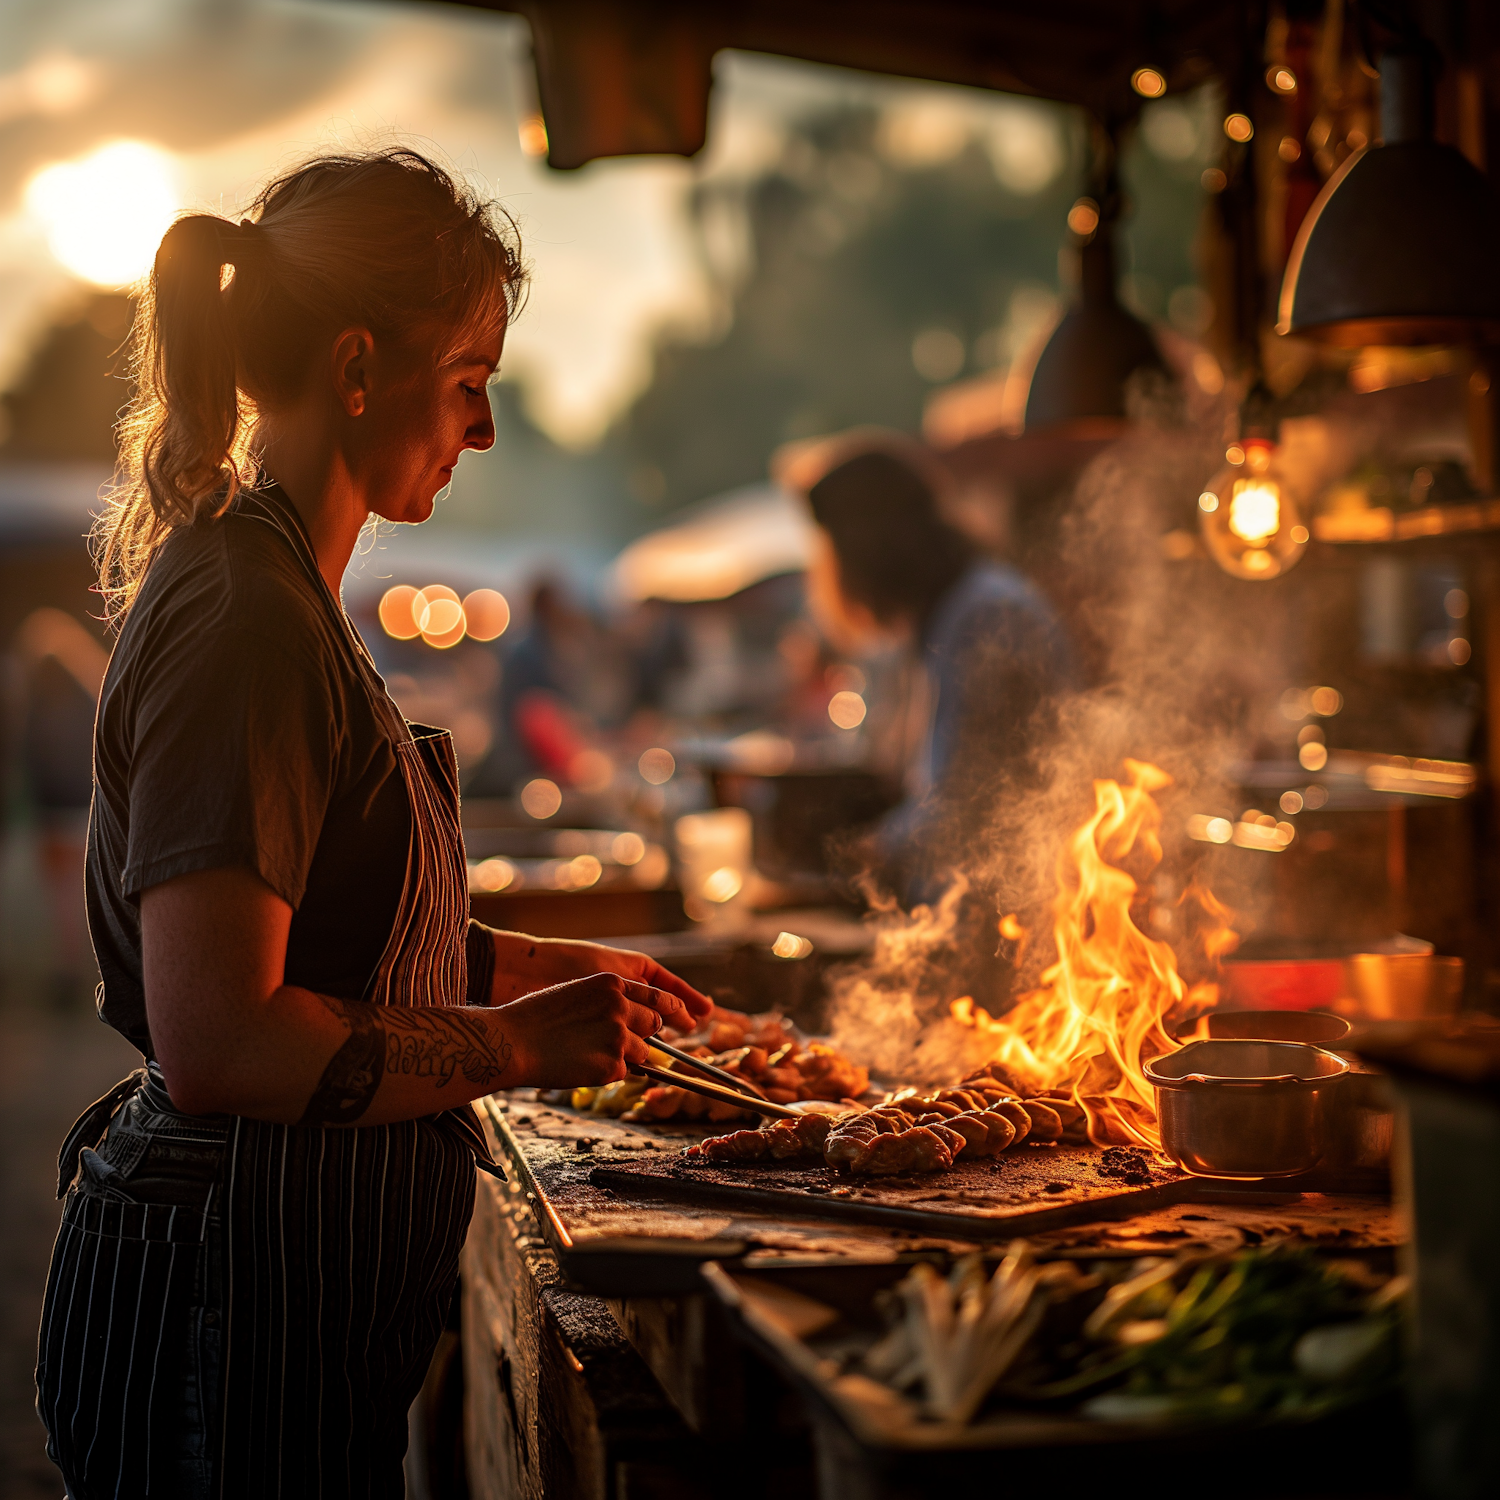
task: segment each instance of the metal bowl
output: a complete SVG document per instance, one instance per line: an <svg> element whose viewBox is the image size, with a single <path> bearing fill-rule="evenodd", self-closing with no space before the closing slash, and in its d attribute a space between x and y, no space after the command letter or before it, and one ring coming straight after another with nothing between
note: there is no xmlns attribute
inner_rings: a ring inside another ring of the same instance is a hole
<svg viewBox="0 0 1500 1500"><path fill-rule="evenodd" d="M1337 1055L1303 1043L1228 1039L1196 1042L1152 1060L1143 1070L1155 1089L1163 1148L1186 1172L1209 1177L1251 1179L1296 1175L1316 1167L1325 1155L1327 1135L1321 1091L1349 1070L1349 1063Z"/></svg>

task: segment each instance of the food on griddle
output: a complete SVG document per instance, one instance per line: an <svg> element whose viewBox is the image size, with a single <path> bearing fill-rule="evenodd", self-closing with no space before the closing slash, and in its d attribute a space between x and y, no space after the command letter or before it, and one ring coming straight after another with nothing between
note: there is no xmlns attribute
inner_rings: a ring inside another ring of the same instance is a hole
<svg viewBox="0 0 1500 1500"><path fill-rule="evenodd" d="M884 1106L851 1114L837 1121L826 1140L824 1155L830 1165L849 1167L881 1135L910 1129L916 1124L913 1117L894 1107Z"/></svg>
<svg viewBox="0 0 1500 1500"><path fill-rule="evenodd" d="M1022 1101L1020 1106L1030 1119L1031 1125L1029 1137L1039 1143L1054 1142L1062 1137L1064 1129L1060 1114L1048 1104L1040 1100L1033 1099Z"/></svg>
<svg viewBox="0 0 1500 1500"><path fill-rule="evenodd" d="M807 1113L794 1120L779 1119L769 1124L762 1132L768 1137L768 1152L774 1159L785 1159L800 1155L821 1155L825 1142L835 1123L834 1118L823 1113Z"/></svg>
<svg viewBox="0 0 1500 1500"><path fill-rule="evenodd" d="M751 1015L716 1007L696 1032L684 1035L664 1027L661 1038L743 1080L753 1092L774 1103L791 1104L813 1100L850 1102L868 1089L868 1073L825 1043L799 1041L781 1016L773 1012ZM574 1107L638 1122L705 1119L714 1122L748 1119L752 1113L681 1088L635 1077L596 1089L580 1089L554 1096L555 1102L571 1102ZM652 1051L651 1062L658 1067L681 1072L684 1066L665 1054Z"/></svg>
<svg viewBox="0 0 1500 1500"><path fill-rule="evenodd" d="M873 1176L946 1170L951 1167L955 1153L952 1142L944 1133L944 1127L925 1127L917 1126L899 1133L878 1136L850 1162L851 1170L860 1175Z"/></svg>
<svg viewBox="0 0 1500 1500"><path fill-rule="evenodd" d="M798 1097L827 1100L856 1099L869 1087L869 1071L855 1064L827 1044L813 1041L789 1059L802 1076L802 1091Z"/></svg>
<svg viewBox="0 0 1500 1500"><path fill-rule="evenodd" d="M793 1120L779 1119L758 1130L745 1130L707 1139L699 1145L688 1147L683 1154L690 1158L709 1161L784 1160L800 1157L821 1157L824 1143L834 1125L834 1119L824 1114L810 1113Z"/></svg>
<svg viewBox="0 0 1500 1500"><path fill-rule="evenodd" d="M768 1132L759 1130L738 1130L722 1136L712 1137L697 1145L686 1148L684 1155L699 1160L722 1162L761 1160L768 1154Z"/></svg>
<svg viewBox="0 0 1500 1500"><path fill-rule="evenodd" d="M711 1138L685 1152L690 1157L719 1162L822 1156L829 1166L860 1176L947 1170L960 1158L994 1156L1027 1139L1052 1142L1064 1135L1061 1113L1047 1101L1014 1101L993 1085L940 1090L926 1095L906 1088L871 1110L853 1110L835 1119L820 1115ZM677 1102L667 1099L658 1107L655 1097L683 1090L649 1089L630 1118L646 1117L653 1108L677 1109ZM700 1115L711 1112L688 1104Z"/></svg>

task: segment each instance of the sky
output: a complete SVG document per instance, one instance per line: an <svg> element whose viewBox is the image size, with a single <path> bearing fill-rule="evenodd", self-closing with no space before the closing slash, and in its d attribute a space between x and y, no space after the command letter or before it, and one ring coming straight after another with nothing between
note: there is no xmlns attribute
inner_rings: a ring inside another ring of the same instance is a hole
<svg viewBox="0 0 1500 1500"><path fill-rule="evenodd" d="M557 173L522 148L526 122L536 112L527 27L517 18L445 6L346 3L342 0L0 0L0 386L17 370L35 338L88 284L126 281L145 265L161 229L182 208L209 209L235 217L262 178L318 148L380 143L396 136L427 145L503 202L518 222L535 278L526 311L510 333L503 377L523 381L530 415L553 439L587 448L649 380L652 338L665 327L711 334L743 251L730 230L705 246L690 230L686 203L696 184L753 175L779 156L788 120L841 98L874 103L884 111L882 142L894 160L941 161L975 137L986 146L998 178L1019 192L1040 191L1062 170L1067 155L1060 112L1023 100L739 54L720 56L708 147L699 159L643 158L598 162L574 173Z"/></svg>

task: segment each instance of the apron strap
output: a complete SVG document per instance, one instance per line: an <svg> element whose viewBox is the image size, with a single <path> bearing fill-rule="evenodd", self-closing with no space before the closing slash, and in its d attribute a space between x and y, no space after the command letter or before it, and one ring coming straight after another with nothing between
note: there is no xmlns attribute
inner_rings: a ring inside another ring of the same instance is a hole
<svg viewBox="0 0 1500 1500"><path fill-rule="evenodd" d="M123 1104L147 1083L148 1071L143 1066L118 1082L104 1095L85 1110L73 1125L64 1141L59 1154L57 1197L62 1198L78 1172L82 1150L98 1145L110 1121Z"/></svg>

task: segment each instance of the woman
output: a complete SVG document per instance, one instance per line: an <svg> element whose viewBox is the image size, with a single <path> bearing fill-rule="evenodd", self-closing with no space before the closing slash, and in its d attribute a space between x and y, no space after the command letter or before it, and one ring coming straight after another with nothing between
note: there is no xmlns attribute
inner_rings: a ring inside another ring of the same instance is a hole
<svg viewBox="0 0 1500 1500"><path fill-rule="evenodd" d="M664 1021L691 1025L709 1002L642 956L491 931L469 922L454 762L448 735L402 721L339 602L339 581L366 520L423 522L462 453L494 441L487 389L525 278L505 222L419 154L392 151L317 159L272 181L238 225L204 214L180 219L164 237L135 335L137 394L122 429L121 475L101 529L101 586L119 633L99 703L87 886L90 925L103 978L101 1012L148 1060L76 1125L60 1160L67 1201L49 1278L38 1367L39 1407L71 1496L401 1496L406 1422L453 1292L478 1164L493 1167L468 1101L498 1088L618 1079Z"/></svg>
<svg viewBox="0 0 1500 1500"><path fill-rule="evenodd" d="M1014 566L982 556L940 513L935 477L917 445L856 435L789 469L788 480L802 482L817 530L809 593L813 612L835 643L855 651L879 642L914 644L926 669L932 711L925 741L909 778L909 797L880 826L875 849L889 881L908 903L934 899L969 860L967 846L996 797L1024 786L1029 760L1056 699L1076 684L1068 637L1043 593Z"/></svg>

